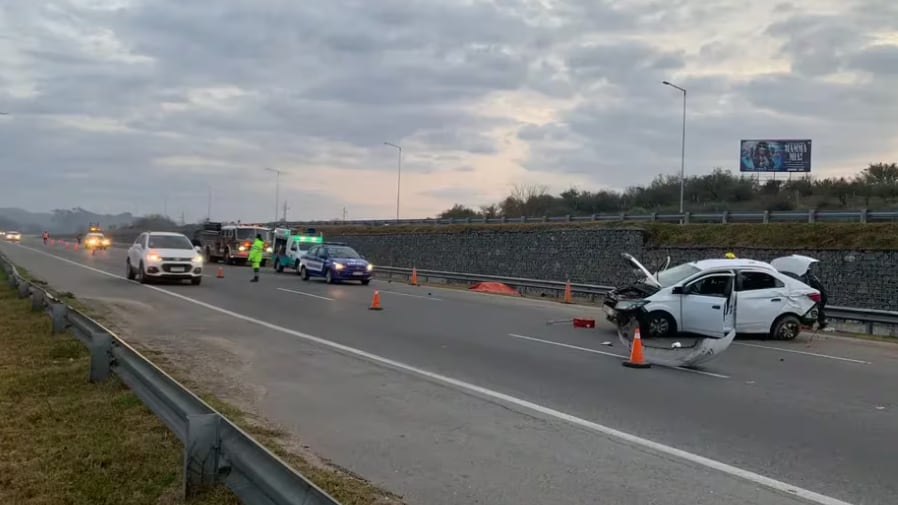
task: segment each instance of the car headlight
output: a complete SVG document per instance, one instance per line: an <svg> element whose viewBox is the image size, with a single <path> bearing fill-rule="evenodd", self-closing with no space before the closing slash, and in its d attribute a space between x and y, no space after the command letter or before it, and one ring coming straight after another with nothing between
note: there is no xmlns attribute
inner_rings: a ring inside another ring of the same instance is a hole
<svg viewBox="0 0 898 505"><path fill-rule="evenodd" d="M104 239L103 241L103 245L111 245L111 240L107 239Z"/></svg>
<svg viewBox="0 0 898 505"><path fill-rule="evenodd" d="M241 245L242 246L238 246L238 251L242 252L246 250L246 248L245 247Z"/></svg>
<svg viewBox="0 0 898 505"><path fill-rule="evenodd" d="M346 267L343 264L339 263L335 263L334 265L334 269L337 270L342 270Z"/></svg>
<svg viewBox="0 0 898 505"><path fill-rule="evenodd" d="M161 257L157 254L148 254L146 258L148 262L157 262L161 261Z"/></svg>
<svg viewBox="0 0 898 505"><path fill-rule="evenodd" d="M625 311L634 310L639 308L649 303L649 300L623 300L618 302L614 308L620 311Z"/></svg>
<svg viewBox="0 0 898 505"><path fill-rule="evenodd" d="M199 254L195 256L194 256L192 260L193 263L202 263L204 260L203 256Z"/></svg>
<svg viewBox="0 0 898 505"><path fill-rule="evenodd" d="M266 249L267 253L273 253L273 248L271 247L269 247Z"/></svg>
<svg viewBox="0 0 898 505"><path fill-rule="evenodd" d="M366 270L370 272L371 271L373 270L373 266L372 264L368 264L366 267Z"/></svg>

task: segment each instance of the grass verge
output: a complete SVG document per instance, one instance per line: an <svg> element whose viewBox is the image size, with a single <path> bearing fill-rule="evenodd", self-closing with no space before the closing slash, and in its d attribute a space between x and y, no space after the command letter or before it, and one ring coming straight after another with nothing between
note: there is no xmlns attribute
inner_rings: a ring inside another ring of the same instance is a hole
<svg viewBox="0 0 898 505"><path fill-rule="evenodd" d="M647 242L654 247L694 247L846 249L875 249L879 250L898 249L898 223L826 223L716 224L696 224L682 225L665 223L603 222L551 223L443 225L407 225L383 227L339 226L321 226L316 228L327 237L345 237L363 235L428 234L453 234L488 231L497 233L577 230L582 229L640 229L645 232Z"/></svg>
<svg viewBox="0 0 898 505"><path fill-rule="evenodd" d="M65 504L70 505L121 504L173 505L180 503L182 448L176 437L115 377L102 384L89 384L88 379L88 354L83 344L68 335L50 336L50 320L44 315L30 312L30 302L18 299L4 284L0 289L0 313L3 317L0 327L0 503L23 505ZM199 505L240 503L225 488L219 487L191 503Z"/></svg>

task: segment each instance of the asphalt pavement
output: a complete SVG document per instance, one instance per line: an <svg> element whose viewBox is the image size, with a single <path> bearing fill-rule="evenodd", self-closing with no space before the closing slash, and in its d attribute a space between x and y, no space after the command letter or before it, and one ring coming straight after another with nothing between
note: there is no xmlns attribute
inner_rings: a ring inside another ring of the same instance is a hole
<svg viewBox="0 0 898 505"><path fill-rule="evenodd" d="M124 251L118 248L93 256L28 240L21 245L1 244L2 250L35 275L80 297L123 300L150 308L142 313L142 324L177 330L189 321L207 337L192 344L211 345L213 335L239 366L208 367L204 373L225 373L255 392L260 413L288 426L325 457L407 497L410 503L685 503L799 503L796 493L815 503L898 504L896 441L898 437L898 346L828 337L792 342L739 341L699 372L661 367L636 371L619 366L625 352L607 323L591 331L547 322L580 317L602 318L599 309L375 280L371 286L331 285L265 269L260 284L249 284L250 269L224 266L224 279L214 278L216 265L208 265L203 285L141 286L124 280ZM379 290L384 311L367 311L374 289Z"/></svg>

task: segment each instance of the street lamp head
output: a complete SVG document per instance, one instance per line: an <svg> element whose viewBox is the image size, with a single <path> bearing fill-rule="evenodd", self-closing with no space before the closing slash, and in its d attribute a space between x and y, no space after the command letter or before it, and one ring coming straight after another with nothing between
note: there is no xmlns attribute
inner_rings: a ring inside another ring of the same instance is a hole
<svg viewBox="0 0 898 505"><path fill-rule="evenodd" d="M662 84L670 86L671 84L670 82L665 80L666 81L662 81Z"/></svg>

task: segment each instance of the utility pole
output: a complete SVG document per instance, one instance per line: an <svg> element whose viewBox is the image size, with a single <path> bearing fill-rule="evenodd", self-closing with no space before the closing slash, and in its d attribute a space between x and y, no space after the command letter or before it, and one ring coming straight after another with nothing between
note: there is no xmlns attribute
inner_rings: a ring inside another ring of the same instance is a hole
<svg viewBox="0 0 898 505"><path fill-rule="evenodd" d="M164 213L163 213L165 218L168 218L167 206L168 204L168 197L167 194L164 198Z"/></svg>
<svg viewBox="0 0 898 505"><path fill-rule="evenodd" d="M286 200L283 203L283 214L282 221L285 222L287 221L287 216L288 204Z"/></svg>
<svg viewBox="0 0 898 505"><path fill-rule="evenodd" d="M399 209L400 211L400 192L402 157L402 146L388 142L384 142L385 145L393 147L398 150L398 163L397 178L396 217L397 222L400 216Z"/></svg>
<svg viewBox="0 0 898 505"><path fill-rule="evenodd" d="M282 172L281 170L269 168L270 167L265 167L265 170L276 174L276 193L275 204L274 221L276 224L278 220L279 208L279 179Z"/></svg>
<svg viewBox="0 0 898 505"><path fill-rule="evenodd" d="M686 127L686 105L687 91L683 88L671 83L668 81L663 81L662 84L672 87L682 92L683 100L682 126L681 143L681 156L680 191L680 215L684 214L684 203L685 181L685 149Z"/></svg>
<svg viewBox="0 0 898 505"><path fill-rule="evenodd" d="M342 212L342 221L345 222L347 217L347 211L346 207L343 207Z"/></svg>
<svg viewBox="0 0 898 505"><path fill-rule="evenodd" d="M210 184L208 187L208 192L207 213L207 222L211 222L211 218L212 196L212 188Z"/></svg>

